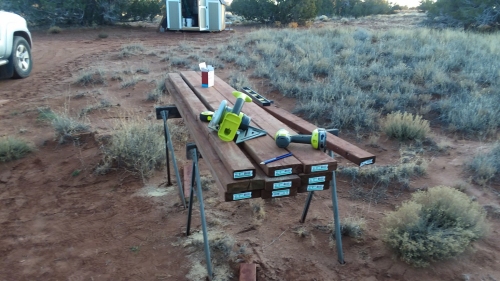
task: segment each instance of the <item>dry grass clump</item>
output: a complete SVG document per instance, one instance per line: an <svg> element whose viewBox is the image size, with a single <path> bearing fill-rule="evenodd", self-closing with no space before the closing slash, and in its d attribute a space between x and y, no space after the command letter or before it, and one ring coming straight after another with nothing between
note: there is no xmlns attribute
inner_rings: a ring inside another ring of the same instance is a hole
<svg viewBox="0 0 500 281"><path fill-rule="evenodd" d="M264 220L266 214L264 206L264 201L261 199L255 199L249 201L251 206L254 218L254 223L258 225L261 224L262 220Z"/></svg>
<svg viewBox="0 0 500 281"><path fill-rule="evenodd" d="M247 251L241 247L237 249L234 237L224 233L215 231L210 231L208 234L208 239L214 272L214 280L233 280L234 276L233 272L229 266L231 262L232 264L242 253ZM193 259L202 258L204 259L204 255L199 257L194 256L196 253L201 254L203 250L203 233L200 231L192 234L183 242L183 246L195 251L197 252L191 255ZM188 280L202 280L206 278L207 272L206 267L195 260L193 263L193 267L187 276L186 276Z"/></svg>
<svg viewBox="0 0 500 281"><path fill-rule="evenodd" d="M120 85L122 89L132 87L136 85L141 79L139 77L133 76L123 81Z"/></svg>
<svg viewBox="0 0 500 281"><path fill-rule="evenodd" d="M25 140L20 138L9 136L0 138L0 162L7 162L15 160L22 158L27 154L33 151L34 149L31 144L30 144Z"/></svg>
<svg viewBox="0 0 500 281"><path fill-rule="evenodd" d="M51 34L58 34L62 32L62 29L59 27L57 26L53 26L49 28L47 32Z"/></svg>
<svg viewBox="0 0 500 281"><path fill-rule="evenodd" d="M388 114L383 124L383 129L385 133L389 136L397 139L401 141L410 140L423 140L430 131L429 121L422 119L422 116L418 115L414 115L410 113L406 112L402 113L398 111Z"/></svg>
<svg viewBox="0 0 500 281"><path fill-rule="evenodd" d="M341 221L341 234L344 236L348 236L354 238L360 238L362 235L364 231L365 225L366 223L364 219L360 217L347 217ZM332 224L333 226L333 221Z"/></svg>
<svg viewBox="0 0 500 281"><path fill-rule="evenodd" d="M61 144L69 140L73 140L78 133L88 132L90 127L89 125L70 116L67 111L60 113L53 113L53 115L45 113L50 119L52 125L56 133L56 137L58 137Z"/></svg>
<svg viewBox="0 0 500 281"><path fill-rule="evenodd" d="M76 83L82 86L91 86L99 84L104 84L106 83L105 78L105 71L101 69L89 69L80 72L76 80Z"/></svg>
<svg viewBox="0 0 500 281"><path fill-rule="evenodd" d="M466 170L472 173L472 179L477 183L481 185L485 185L497 177L500 173L500 142L497 142L489 152L485 153L481 153L475 156L470 163L466 166Z"/></svg>
<svg viewBox="0 0 500 281"><path fill-rule="evenodd" d="M162 167L165 163L165 142L163 134L163 127L161 123L145 120L138 118L132 118L127 120L123 119L116 124L111 140L110 144L104 147L104 155L105 153L104 165L110 166L111 162L137 173L144 178L151 176L155 169Z"/></svg>
<svg viewBox="0 0 500 281"><path fill-rule="evenodd" d="M427 171L427 162L416 154L405 151L401 151L402 156L399 163L394 165L371 165L367 167L360 168L356 167L343 167L337 172L341 176L345 176L350 179L352 188L348 191L352 199L368 199L375 202L380 201L386 198L387 187L392 184L398 185L400 189L405 189L409 188L411 178L425 175ZM372 188L368 190L362 186L367 185Z"/></svg>
<svg viewBox="0 0 500 281"><path fill-rule="evenodd" d="M155 89L154 89L149 92L148 93L146 99L148 101L159 101L162 96L167 93L166 88L165 81L165 77L162 78L162 79L155 81L156 85Z"/></svg>
<svg viewBox="0 0 500 281"><path fill-rule="evenodd" d="M384 234L383 239L400 257L404 261L417 267L426 267L432 262L451 258L463 252L472 242L481 238L485 235L487 227L485 220L485 211L477 202L473 202L468 196L452 188L444 186L438 186L425 191L421 191L413 194L412 199L402 204L398 209L387 216L383 224Z"/></svg>
<svg viewBox="0 0 500 281"><path fill-rule="evenodd" d="M118 58L126 58L135 55L140 54L146 50L146 49L143 44L139 43L134 43L130 44L127 44L122 46L118 54Z"/></svg>

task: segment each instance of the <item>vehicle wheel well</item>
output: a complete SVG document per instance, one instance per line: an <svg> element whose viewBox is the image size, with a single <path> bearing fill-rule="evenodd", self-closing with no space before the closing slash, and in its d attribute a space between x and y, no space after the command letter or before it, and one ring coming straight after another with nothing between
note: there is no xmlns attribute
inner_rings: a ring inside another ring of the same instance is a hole
<svg viewBox="0 0 500 281"><path fill-rule="evenodd" d="M30 39L30 38L26 32L20 31L16 31L15 33L14 31L14 36L18 36L22 37L27 41L30 46L31 49L32 47L32 43Z"/></svg>

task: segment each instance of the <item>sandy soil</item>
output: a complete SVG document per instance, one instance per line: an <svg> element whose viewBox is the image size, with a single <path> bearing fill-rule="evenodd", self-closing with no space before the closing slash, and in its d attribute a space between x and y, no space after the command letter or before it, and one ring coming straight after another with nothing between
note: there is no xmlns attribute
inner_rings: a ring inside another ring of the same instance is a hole
<svg viewBox="0 0 500 281"><path fill-rule="evenodd" d="M73 29L54 35L39 31L33 32L35 46L33 50L34 68L31 77L23 80L0 80L0 136L13 135L29 139L38 150L23 159L0 165L0 256L0 280L205 280L204 253L199 241L200 227L198 205L194 208L193 236L185 237L187 210L180 204L176 185L166 186L166 169L146 182L120 168L105 175L95 175L94 170L102 159L99 140L108 133L117 117L151 117L155 103L146 101L146 95L170 69L167 62L161 62L162 55L181 43L202 45L223 43L253 28L234 26L236 33L157 33L154 27L109 27L101 29ZM437 263L425 269L416 269L396 259L380 240L380 222L387 212L393 210L416 189L442 184L451 185L468 180L469 175L463 173L463 165L479 150L489 148L488 144L442 135L435 131L434 140L449 146L445 153L426 154L429 164L429 175L411 182L410 190L399 192L389 190L386 200L376 203L369 200L352 200L349 194L350 185L347 179L338 178L338 187L341 218L365 218L366 230L360 239L344 237L343 247L346 264L338 264L336 247L331 241L332 205L330 191L316 192L305 224L298 223L307 194L300 194L296 197L265 201L258 199L239 202L220 202L216 186L208 186L204 194L210 234L217 237L231 236L236 242L231 263L224 261L216 250L213 254L217 280L237 280L239 260L258 263L258 280L500 280L500 244L498 219L490 218L491 230L487 237L453 260ZM59 144L50 125L38 119L38 108L47 107L60 112L65 110L76 116L87 106L98 103L104 98L113 106L90 112L85 118L92 127L91 133L81 135L76 141ZM151 71L147 74L135 74L142 80L133 87L122 89L119 82L109 80L105 86L81 87L74 83L79 72L90 67L101 67L109 72L135 68L145 64ZM347 139L377 155L377 162L381 164L396 163L399 158L400 145L381 136L376 147L368 145L368 140ZM498 186L485 188L469 185L466 193L476 197L481 204L499 205ZM141 43L149 50L140 55L122 59L117 57L121 46L133 43ZM293 102L273 95L278 105L289 109L293 107ZM183 144L177 144L180 163L185 163ZM226 79L231 68L216 73ZM254 213L255 205L260 206L264 212ZM348 165L346 159L338 158L340 165ZM100 33L109 34L108 38L98 39ZM167 97L157 104L170 103ZM208 179L208 172L205 168L202 172ZM368 29L371 24L362 23Z"/></svg>

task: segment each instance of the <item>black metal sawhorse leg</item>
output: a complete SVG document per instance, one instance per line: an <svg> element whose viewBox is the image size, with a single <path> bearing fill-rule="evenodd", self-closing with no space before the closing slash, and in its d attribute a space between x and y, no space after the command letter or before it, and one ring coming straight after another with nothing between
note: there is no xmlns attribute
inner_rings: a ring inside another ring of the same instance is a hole
<svg viewBox="0 0 500 281"><path fill-rule="evenodd" d="M169 105L167 106L155 107L157 119L163 119L164 125L164 134L166 145L166 153L167 175L167 185L171 186L170 166L169 151L171 154L179 192L180 199L185 209L186 207L186 203L182 186L182 182L180 177L178 168L175 156L175 152L172 143L167 123L168 118L182 118L175 105Z"/></svg>
<svg viewBox="0 0 500 281"><path fill-rule="evenodd" d="M207 269L208 275L210 281L213 279L213 273L211 260L207 228L203 198L199 171L198 160L200 155L195 144L189 142L187 145L188 156L190 154L189 158L193 160L191 180L190 195L188 211L188 215L186 235L189 236L190 232L191 221L193 200L194 186L196 182L196 193L199 203L203 235L204 243L204 250L206 258Z"/></svg>
<svg viewBox="0 0 500 281"><path fill-rule="evenodd" d="M333 171L332 174L331 187L331 191L333 210L335 230L336 245L337 249L338 256L338 260L341 265L345 263L343 255L342 244L341 230L339 214L337 193L336 180L336 171ZM302 214L301 218L300 223L304 223L315 191L310 191L307 198ZM334 129L328 131L338 136L338 130ZM334 158L334 154L333 151L329 150L329 156Z"/></svg>

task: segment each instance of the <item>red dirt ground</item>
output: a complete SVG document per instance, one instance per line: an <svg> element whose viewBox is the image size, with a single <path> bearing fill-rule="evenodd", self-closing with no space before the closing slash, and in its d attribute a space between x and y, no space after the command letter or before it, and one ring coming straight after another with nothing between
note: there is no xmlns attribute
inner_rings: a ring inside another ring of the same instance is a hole
<svg viewBox="0 0 500 281"><path fill-rule="evenodd" d="M13 135L29 139L38 150L22 159L0 165L0 256L0 280L205 280L203 249L185 237L187 211L180 203L173 174L174 186L166 186L166 169L147 182L119 168L106 175L95 175L94 170L102 159L99 138L109 132L113 121L122 116L151 116L155 103L146 101L146 93L155 87L153 80L160 79L169 71L168 63L161 61L161 55L180 44L219 44L251 29L235 26L236 33L157 33L154 27L110 27L101 29L84 29L66 30L56 35L34 31L34 68L31 77L21 80L0 80L0 136ZM305 224L298 223L307 194L261 202L266 215L258 221L252 211L254 201L220 202L215 186L204 192L210 233L223 232L233 237L238 245L246 245L247 253L241 259L258 264L258 280L500 280L500 242L497 219L490 218L491 229L487 237L453 260L436 263L425 269L414 268L396 259L381 241L379 231L382 218L411 195L408 190L397 196L389 192L389 199L378 203L350 199L348 192L350 187L347 179L339 178L338 183L341 218L362 217L366 222L366 231L360 240L344 237L343 246L346 265L338 264L336 248L329 241L332 216L330 191L316 192ZM487 148L487 144L447 137L435 132L435 142L446 141L450 147L445 154L429 156L429 175L411 182L412 190L443 184L452 185L461 180L466 181L469 175L463 175L463 164L479 150ZM51 125L39 120L37 108L47 106L56 111L67 110L75 116L84 107L106 98L114 106L92 112L87 117L93 132L81 136L77 141L58 144ZM80 70L97 66L112 71L139 65L148 65L151 71L133 88L120 89L119 83L110 81L106 86L84 88L73 83ZM367 145L368 141L352 142L377 155L377 164L395 163L399 158L399 144L381 136L377 148ZM131 43L141 43L154 53L123 60L115 58L121 46ZM499 205L500 201L495 188L471 187L466 192L476 197L481 204ZM237 280L237 266L232 263L229 270L222 270L225 264L219 260L216 264L216 280ZM198 208L195 204L193 227L195 234L201 229ZM277 104L288 109L293 108L293 102L273 95ZM183 144L179 144L177 154L181 162L185 163ZM303 225L309 234L302 238L295 232ZM229 76L230 68L216 74L225 79ZM338 158L340 166L348 164L345 159ZM100 33L109 34L108 38L98 39Z"/></svg>

